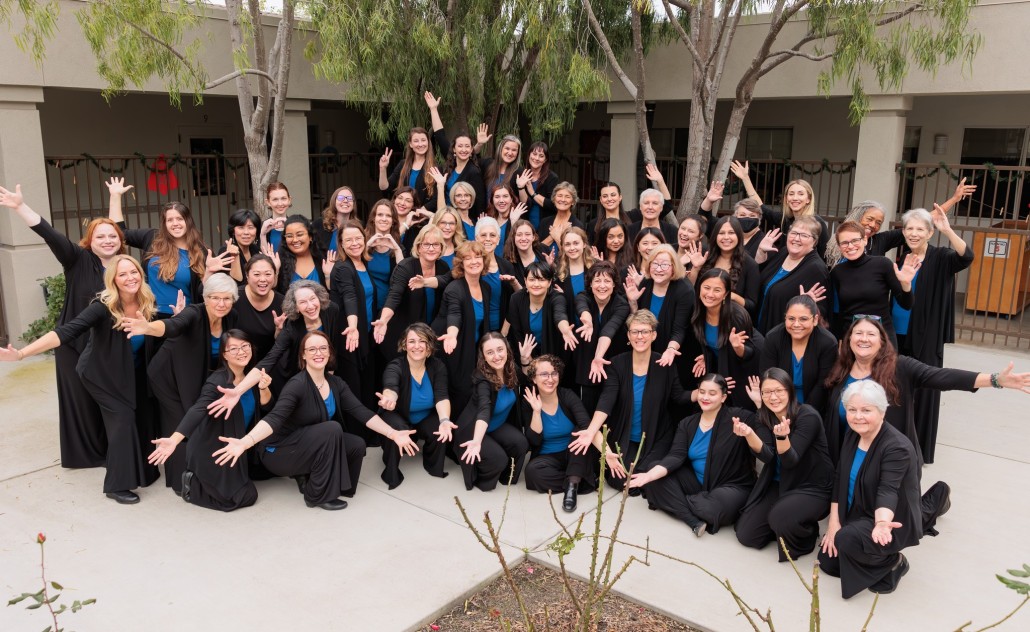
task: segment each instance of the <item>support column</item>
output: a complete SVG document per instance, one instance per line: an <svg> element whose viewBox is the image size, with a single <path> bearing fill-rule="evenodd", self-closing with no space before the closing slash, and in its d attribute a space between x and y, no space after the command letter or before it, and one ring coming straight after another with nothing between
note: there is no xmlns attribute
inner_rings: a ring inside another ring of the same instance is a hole
<svg viewBox="0 0 1030 632"><path fill-rule="evenodd" d="M637 206L637 161L639 142L635 114L635 106L632 101L608 103L607 110L611 117L610 166L609 179L619 185L622 191L624 208L628 210Z"/></svg>
<svg viewBox="0 0 1030 632"><path fill-rule="evenodd" d="M5 330L9 341L20 347L19 337L31 322L44 314L45 304L42 290L38 279L60 273L62 269L51 252L15 213L5 208L0 210L0 284L3 316L6 324ZM40 118L36 103L43 103L43 90L35 87L5 86L0 88L0 185L12 190L20 183L27 204L48 221L50 217Z"/></svg>
<svg viewBox="0 0 1030 632"><path fill-rule="evenodd" d="M912 108L912 97L906 96L870 96L870 111L863 120L860 127L853 191L853 203L865 200L874 200L882 203L887 213L887 222L894 220L897 213L899 178L895 168L902 155L907 114Z"/></svg>
<svg viewBox="0 0 1030 632"><path fill-rule="evenodd" d="M312 218L311 188L307 132L307 113L311 108L310 100L287 99L285 111L284 138L279 179L289 188L292 201L291 213L296 213Z"/></svg>

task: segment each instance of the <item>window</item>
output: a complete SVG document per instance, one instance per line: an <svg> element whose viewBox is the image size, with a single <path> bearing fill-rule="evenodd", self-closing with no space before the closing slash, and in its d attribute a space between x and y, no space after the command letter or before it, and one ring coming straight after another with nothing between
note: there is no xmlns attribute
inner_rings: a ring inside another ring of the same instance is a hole
<svg viewBox="0 0 1030 632"><path fill-rule="evenodd" d="M792 138L793 132L792 128L748 128L746 135L745 155L748 160L769 159L790 159L792 154Z"/></svg>

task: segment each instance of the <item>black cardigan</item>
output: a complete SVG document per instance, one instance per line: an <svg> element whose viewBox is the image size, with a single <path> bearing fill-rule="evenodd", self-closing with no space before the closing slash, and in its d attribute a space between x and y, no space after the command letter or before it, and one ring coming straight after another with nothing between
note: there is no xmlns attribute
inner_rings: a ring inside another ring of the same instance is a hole
<svg viewBox="0 0 1030 632"><path fill-rule="evenodd" d="M453 278L448 265L438 258L435 263L435 269L438 285L437 289L425 288L414 290L409 289L408 283L414 277L423 273L418 257L409 257L396 265L391 276L389 292L385 300L384 308L390 308L394 313L387 328L386 336L380 347L385 357L394 358L398 356L397 347L403 332L409 325L419 322L430 323L436 318L442 303L444 290ZM434 306L433 313L427 317L426 310L426 295L429 291L434 293Z"/></svg>
<svg viewBox="0 0 1030 632"><path fill-rule="evenodd" d="M659 322L657 330L657 336L653 347L663 353L671 340L678 343L681 348L686 346L688 331L695 306L695 295L694 288L687 279L683 279L670 281L662 306L660 314L655 314ZM639 287L644 290L637 302L638 309L650 309L653 296L654 281L650 278L644 278Z"/></svg>
<svg viewBox="0 0 1030 632"><path fill-rule="evenodd" d="M447 333L448 326L458 327L457 345L451 354L443 354L442 358L451 379L450 391L453 396L470 394L467 377L472 375L476 366L477 340L475 328L475 315L468 283L466 279L460 277L448 285L444 292L442 305L431 327L441 336ZM480 278L479 283L483 304L484 313L478 337L485 335L489 330L489 320L488 311L491 292L489 284Z"/></svg>
<svg viewBox="0 0 1030 632"><path fill-rule="evenodd" d="M735 328L738 332L745 331L749 337L744 344L745 349L743 357L738 357L727 339L715 354L707 345L703 339L695 341L705 358L707 372L713 372L728 378L732 377L737 383L727 402L737 407L753 410L754 404L743 387L751 375L755 375L758 364L758 351L764 344L764 339L761 334L749 326L747 315L742 307L728 300L722 308L731 310L729 325L731 329ZM693 366L693 357L685 352L678 360Z"/></svg>
<svg viewBox="0 0 1030 632"><path fill-rule="evenodd" d="M557 393L560 408L573 424L576 431L582 431L589 427L590 417L579 396L571 390L559 387ZM537 457L543 444L543 435L531 429L532 407L521 397L522 415L525 422L525 435L531 450L531 457ZM569 438L570 444L573 438L570 434Z"/></svg>
<svg viewBox="0 0 1030 632"><path fill-rule="evenodd" d="M761 206L762 212L762 228L767 231L776 228L781 229L781 235L776 244L776 248L785 249L787 235L794 222L794 218L785 218L783 211L764 204ZM820 215L812 215L820 224L820 235L815 250L818 256L822 257L826 251L826 247L831 236L827 222Z"/></svg>
<svg viewBox="0 0 1030 632"><path fill-rule="evenodd" d="M550 289L545 297L542 309L542 329L543 339L536 341L537 345L532 354L534 358L544 354L565 355L564 340L558 329L558 324L562 321L570 321L566 308L565 296L556 290ZM507 337L513 350L517 350L519 345L531 331L530 326L530 298L528 292L524 289L514 293L511 298L504 318L510 325Z"/></svg>
<svg viewBox="0 0 1030 632"><path fill-rule="evenodd" d="M915 282L912 309L909 326L908 343L911 348L913 357L933 366L940 366L943 360L944 344L954 342L954 317L955 275L972 264L974 257L972 247L967 247L963 256L950 248L943 248L929 245Z"/></svg>
<svg viewBox="0 0 1030 632"><path fill-rule="evenodd" d="M280 392L286 381L299 371L300 346L304 336L308 333L302 315L293 320L287 320L269 352L257 362L256 368L274 371L272 388L274 392ZM341 333L347 324L336 304L329 303L319 312L322 329L329 337L338 360L346 352L346 337Z"/></svg>
<svg viewBox="0 0 1030 632"><path fill-rule="evenodd" d="M707 491L727 486L751 488L755 481L755 458L745 439L734 434L732 418L736 417L754 428L753 412L723 405L720 409L713 426L704 471L704 479L700 489ZM670 474L683 467L690 467L688 454L692 442L700 424L701 412L680 420L667 455L655 464L665 467Z"/></svg>
<svg viewBox="0 0 1030 632"><path fill-rule="evenodd" d="M319 391L307 371L301 371L287 382L273 409L262 419L273 428L273 434L259 444L263 446L274 446L300 428L329 421L324 401ZM364 426L376 415L364 406L340 377L328 373L324 376L336 401L336 412L332 419L342 424L345 424L345 414Z"/></svg>
<svg viewBox="0 0 1030 632"><path fill-rule="evenodd" d="M205 382L210 374L218 366L211 360L211 332L207 312L203 303L188 305L177 315L163 321L165 328L165 341L149 363L148 376L155 394L170 399L176 399L186 408L192 405L198 398ZM236 311L230 311L222 320L222 333L236 326Z"/></svg>
<svg viewBox="0 0 1030 632"><path fill-rule="evenodd" d="M349 258L345 258L336 262L331 273L331 284L330 297L333 302L340 307L342 318L341 322L345 329L347 317L353 315L357 316L358 322L359 344L353 354L362 359L367 358L371 348L370 322L368 318L366 307L366 297L363 285L359 277L359 272ZM377 290L372 282L373 306L377 301ZM379 314L372 314L377 318Z"/></svg>
<svg viewBox="0 0 1030 632"><path fill-rule="evenodd" d="M148 264L150 257L146 257L159 230L154 228L146 229L128 229L124 221L117 223L123 231L125 236L125 242L128 246L138 248L141 252L139 259L148 282L150 282ZM191 304L203 303L202 287L203 277L190 268L190 294L189 299ZM161 309L168 306L157 305L158 311L164 313Z"/></svg>
<svg viewBox="0 0 1030 632"><path fill-rule="evenodd" d="M829 331L817 325L810 336L804 352L802 370L804 403L810 405L817 411L825 410L827 395L825 381L838 355L838 342ZM770 330L765 336L759 359L759 372L763 373L770 368L777 367L786 371L789 376L793 377L793 342L783 323Z"/></svg>
<svg viewBox="0 0 1030 632"><path fill-rule="evenodd" d="M599 339L604 336L611 340L605 359L610 360L614 357L628 350L627 336L624 329L625 322L629 315L629 305L625 296L619 293L613 293L602 313L589 287L575 297L576 312L577 320L584 311L590 313L594 327L590 342L581 340L574 352L575 383L586 386L598 386L589 380L590 364L594 357Z"/></svg>
<svg viewBox="0 0 1030 632"><path fill-rule="evenodd" d="M477 370L471 373L472 397L459 416L456 423L459 428L470 433L474 428L476 421L481 420L489 424L497 398L499 392L488 379ZM512 406L505 423L510 423L521 430L524 424L523 412L518 403L523 394L522 390L527 383L525 377L521 372L517 371L518 384L514 390L516 399L515 405Z"/></svg>
<svg viewBox="0 0 1030 632"><path fill-rule="evenodd" d="M466 182L474 187L475 197L469 214L474 223L485 209L487 204L487 194L482 171L471 156L465 167L458 176L455 182ZM437 146L445 156L445 161L450 159L451 144L444 129L433 131L433 139ZM450 179L451 171L446 171L445 176L445 182ZM452 202L448 199L448 203L453 206ZM435 208L436 199L433 203Z"/></svg>
<svg viewBox="0 0 1030 632"><path fill-rule="evenodd" d="M54 330L63 345L71 344L88 331L90 334L76 366L76 372L89 389L96 389L132 408L136 408L136 371L130 342L122 330L113 328L114 319L107 307L98 301L90 304L77 316Z"/></svg>
<svg viewBox="0 0 1030 632"><path fill-rule="evenodd" d="M406 420L410 420L411 378L412 376L410 366L406 357L399 357L388 363L383 376L383 388L398 393L398 398L394 412ZM435 404L449 399L447 370L442 361L435 357L428 357L425 363L425 374L430 380L432 384Z"/></svg>
<svg viewBox="0 0 1030 632"><path fill-rule="evenodd" d="M758 306L753 314L758 331L764 333L776 326L783 323L788 301L800 294L799 286L803 286L808 291L816 282L829 290L829 271L823 259L814 251L805 256L789 273L766 290L766 286L779 271L787 257L788 252L784 249L760 267L760 277L758 287ZM832 296L817 303L820 312L825 319L829 320Z"/></svg>

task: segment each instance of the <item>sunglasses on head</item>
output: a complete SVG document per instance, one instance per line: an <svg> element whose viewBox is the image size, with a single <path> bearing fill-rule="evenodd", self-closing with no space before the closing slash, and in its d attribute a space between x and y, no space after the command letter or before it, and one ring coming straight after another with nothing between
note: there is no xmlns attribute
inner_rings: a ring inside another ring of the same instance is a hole
<svg viewBox="0 0 1030 632"><path fill-rule="evenodd" d="M882 322L882 317L877 315L856 314L852 316L851 322L855 322L864 319L872 320L878 322Z"/></svg>

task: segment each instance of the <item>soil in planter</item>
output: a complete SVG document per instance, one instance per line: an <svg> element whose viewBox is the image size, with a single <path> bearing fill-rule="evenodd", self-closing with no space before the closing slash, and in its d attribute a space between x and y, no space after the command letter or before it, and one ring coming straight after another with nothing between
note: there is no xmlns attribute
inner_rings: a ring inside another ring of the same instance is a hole
<svg viewBox="0 0 1030 632"><path fill-rule="evenodd" d="M502 576L428 625L421 628L419 632L471 632L505 630L504 622L510 623L512 631L525 631L526 627L516 599L505 578ZM526 562L511 570L522 592L524 602L538 630L549 629L556 632L575 631L578 618L560 574L549 568ZM593 629L599 632L633 631L648 632L697 632L694 628L613 594L605 600L602 618ZM583 583L573 580L573 585L578 594L586 587Z"/></svg>

